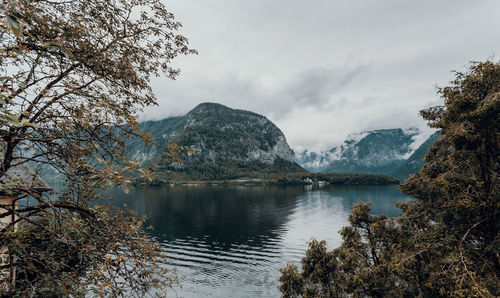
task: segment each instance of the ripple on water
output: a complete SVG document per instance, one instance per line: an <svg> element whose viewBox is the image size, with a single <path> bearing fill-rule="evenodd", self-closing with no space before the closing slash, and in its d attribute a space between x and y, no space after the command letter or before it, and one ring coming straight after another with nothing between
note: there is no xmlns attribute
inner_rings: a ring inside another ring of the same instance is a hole
<svg viewBox="0 0 500 298"><path fill-rule="evenodd" d="M161 188L144 190L129 194L115 194L115 203L126 203L131 207L148 214L149 222L154 228L152 235L157 238L166 249L170 262L169 266L176 266L180 275L184 275L181 289L175 289L178 296L187 297L280 297L277 288L280 268L284 267L287 262L299 263L307 248L307 244L311 237L327 240L330 249L341 241L338 231L347 221L347 217L353 203L363 199L372 201L374 210L389 212L392 217L396 211L391 202L408 199L394 187L385 187L334 187L321 190L305 192L301 189L268 187L229 188L206 187L165 189Z"/></svg>

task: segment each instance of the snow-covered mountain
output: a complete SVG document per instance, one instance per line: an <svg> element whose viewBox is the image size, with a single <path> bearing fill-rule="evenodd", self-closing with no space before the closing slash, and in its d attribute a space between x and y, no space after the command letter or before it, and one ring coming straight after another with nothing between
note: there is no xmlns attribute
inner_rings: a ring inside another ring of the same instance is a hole
<svg viewBox="0 0 500 298"><path fill-rule="evenodd" d="M319 152L304 151L296 154L296 159L297 163L306 169L313 172L373 173L378 174L391 174L394 170L402 165L415 151L419 144L415 144L419 132L417 128L397 129L383 129L363 132L350 135L342 144L327 151Z"/></svg>

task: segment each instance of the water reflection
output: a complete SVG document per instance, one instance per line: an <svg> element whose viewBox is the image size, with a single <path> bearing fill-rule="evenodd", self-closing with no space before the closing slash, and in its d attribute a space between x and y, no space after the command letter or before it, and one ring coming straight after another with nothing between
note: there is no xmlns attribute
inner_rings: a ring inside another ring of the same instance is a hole
<svg viewBox="0 0 500 298"><path fill-rule="evenodd" d="M168 241L188 237L202 239L210 245L216 244L228 248L232 245L237 244L259 245L256 241L263 237L268 238L277 237L277 232L292 212L295 204L295 198L302 192L301 188L267 187L263 188L247 187L199 187L152 188L138 189L135 193L127 196L115 192L115 203L120 204L125 203L135 210L148 215L150 223L155 229L154 233L163 240Z"/></svg>
<svg viewBox="0 0 500 298"><path fill-rule="evenodd" d="M258 296L279 296L277 289L278 268L283 267L286 261L298 262L306 250L308 241L313 237L327 240L330 248L340 245L341 240L338 232L347 222L347 216L354 203L361 201L372 201L372 213L394 216L400 212L393 206L393 202L409 199L393 186L328 186L320 189L297 187L220 187L198 186L199 187L144 188L127 195L118 191L114 192L114 204L121 205L125 203L135 210L148 215L150 224L154 227L153 235L159 239L168 250L173 263L186 278L183 283L183 289L178 291L180 296L191 297L221 296L225 297Z"/></svg>

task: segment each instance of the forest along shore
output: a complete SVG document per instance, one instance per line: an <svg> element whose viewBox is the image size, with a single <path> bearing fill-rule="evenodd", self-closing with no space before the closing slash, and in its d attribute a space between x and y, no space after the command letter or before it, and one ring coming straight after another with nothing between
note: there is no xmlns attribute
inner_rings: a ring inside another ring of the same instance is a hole
<svg viewBox="0 0 500 298"><path fill-rule="evenodd" d="M245 177L239 177L231 179L213 180L199 180L183 179L177 175L172 175L159 177L151 181L139 181L135 185L158 186L182 186L213 185L260 185L324 185L328 184L333 185L394 185L402 183L400 179L391 176L372 174L357 174L335 173L292 173L284 175L265 175Z"/></svg>

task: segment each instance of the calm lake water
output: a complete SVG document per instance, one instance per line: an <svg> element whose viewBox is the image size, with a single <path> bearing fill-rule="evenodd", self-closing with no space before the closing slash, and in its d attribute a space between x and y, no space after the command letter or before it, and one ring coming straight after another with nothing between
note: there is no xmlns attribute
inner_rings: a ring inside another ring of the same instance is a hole
<svg viewBox="0 0 500 298"><path fill-rule="evenodd" d="M372 214L398 215L400 210L394 207L393 202L406 200L410 198L399 191L396 186L330 186L319 189L299 187L280 187L240 186L224 187L197 186L193 187L151 188L138 189L126 195L118 191L114 193L114 204L121 205L125 203L133 209L149 216L149 222L154 228L153 235L166 247L173 266L177 267L180 274L185 275L181 289L175 289L179 297L278 297L280 293L277 289L279 273L278 269L284 267L287 261L299 263L307 248L307 243L313 238L326 240L330 249L339 246L341 241L338 231L347 224L347 218L354 203L362 201L372 201Z"/></svg>

